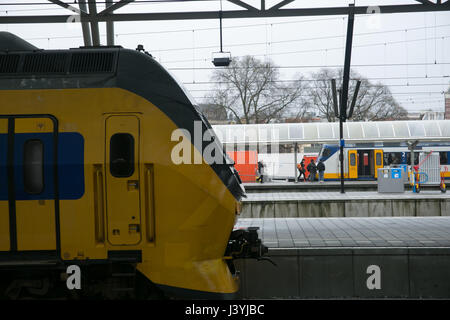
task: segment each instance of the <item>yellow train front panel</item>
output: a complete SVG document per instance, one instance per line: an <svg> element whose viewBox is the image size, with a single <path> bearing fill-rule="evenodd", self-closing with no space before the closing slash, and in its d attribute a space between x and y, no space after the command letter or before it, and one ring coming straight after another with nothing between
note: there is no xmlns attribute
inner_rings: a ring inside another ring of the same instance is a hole
<svg viewBox="0 0 450 320"><path fill-rule="evenodd" d="M171 135L178 127L158 108L147 100L131 92L117 88L86 88L81 89L2 90L0 99L9 103L2 106L2 114L7 116L18 115L14 120L2 119L0 128L6 137L8 121L15 121L15 137L26 135L24 142L45 140L42 147L45 157L52 158L57 151L61 158L64 151L72 150L71 159L66 158L55 167L52 162L44 168L42 191L38 189L26 199L16 201L16 222L17 250L55 250L58 244L55 219L59 219L60 254L63 260L99 260L108 258L108 252L114 250L141 251L143 259L137 268L154 283L194 290L227 293L237 291L237 285L226 264L223 255L235 220L236 200L208 163L174 165L170 154L178 141L171 141ZM0 229L1 248L8 251L9 230L8 201L2 200L0 204L2 222ZM55 194L53 178L55 168L59 177L59 217L55 217ZM50 118L43 116L49 114L57 120L59 142L52 141L54 128ZM30 118L20 118L21 115L34 115ZM198 149L192 148L193 154L198 153Z"/></svg>

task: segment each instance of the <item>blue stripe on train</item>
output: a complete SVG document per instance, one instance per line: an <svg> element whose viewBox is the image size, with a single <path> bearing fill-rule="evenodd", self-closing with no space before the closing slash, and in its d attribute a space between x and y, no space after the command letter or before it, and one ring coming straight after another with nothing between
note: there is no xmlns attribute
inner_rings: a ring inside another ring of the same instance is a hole
<svg viewBox="0 0 450 320"><path fill-rule="evenodd" d="M54 155L53 138L53 133L15 133L14 166L14 173L16 200L39 200L54 199L54 164L53 159ZM61 200L78 199L82 197L84 193L84 140L82 134L71 132L66 132L58 134L58 172L59 196ZM30 194L24 191L23 159L24 154L24 145L26 141L31 139L37 139L41 140L44 146L44 190L39 194ZM8 196L7 167L6 169L7 155L7 134L0 134L0 200L7 200Z"/></svg>

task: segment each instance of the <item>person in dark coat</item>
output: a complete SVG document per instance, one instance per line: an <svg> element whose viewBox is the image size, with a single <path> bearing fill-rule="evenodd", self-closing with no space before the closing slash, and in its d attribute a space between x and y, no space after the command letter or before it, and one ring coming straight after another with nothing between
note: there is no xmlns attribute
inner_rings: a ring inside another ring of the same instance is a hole
<svg viewBox="0 0 450 320"><path fill-rule="evenodd" d="M323 183L324 182L324 178L325 164L324 165L323 161L319 160L318 165L317 163L317 168L319 175L319 182Z"/></svg>
<svg viewBox="0 0 450 320"><path fill-rule="evenodd" d="M309 181L311 181L311 182L315 181L315 177L317 170L316 164L315 164L314 160L310 160L312 161L308 164L307 169L309 173Z"/></svg>
<svg viewBox="0 0 450 320"><path fill-rule="evenodd" d="M258 161L257 175L258 175L257 179L256 180L261 183L265 182L264 181L264 176L265 172L264 168L265 166L263 162L262 161Z"/></svg>
<svg viewBox="0 0 450 320"><path fill-rule="evenodd" d="M306 170L304 160L303 158L300 163L300 164L297 165L297 167L299 171L299 173L297 181L300 181L302 174L303 176L303 181L306 181L306 175L305 177Z"/></svg>

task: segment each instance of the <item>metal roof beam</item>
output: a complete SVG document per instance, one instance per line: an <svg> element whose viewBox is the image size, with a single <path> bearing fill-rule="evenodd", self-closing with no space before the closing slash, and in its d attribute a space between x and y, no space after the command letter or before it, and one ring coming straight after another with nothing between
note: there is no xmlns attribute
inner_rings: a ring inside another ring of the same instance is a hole
<svg viewBox="0 0 450 320"><path fill-rule="evenodd" d="M59 0L47 0L50 2L60 6L73 12L80 14L80 12L86 14L88 13L85 11L72 6Z"/></svg>
<svg viewBox="0 0 450 320"><path fill-rule="evenodd" d="M421 3L425 5L434 5L436 4L428 0L414 0Z"/></svg>
<svg viewBox="0 0 450 320"><path fill-rule="evenodd" d="M282 1L268 9L271 10L275 10L279 9L284 6L296 0L286 0Z"/></svg>
<svg viewBox="0 0 450 320"><path fill-rule="evenodd" d="M132 2L134 2L134 0L121 0L109 6L98 14L99 15L105 15L109 14L118 9Z"/></svg>
<svg viewBox="0 0 450 320"><path fill-rule="evenodd" d="M258 9L250 5L239 0L227 0L230 2L237 5L247 9L248 10L258 10Z"/></svg>
<svg viewBox="0 0 450 320"><path fill-rule="evenodd" d="M89 15L80 15L81 22L121 21L146 21L169 20L190 20L213 19L219 19L220 11L204 11L200 12L177 12L155 13L140 13ZM229 18L257 18L280 17L303 16L345 15L349 13L349 7L330 7L328 8L312 8L290 9L264 10L247 10L223 11L222 16L224 19ZM450 1L441 4L427 5L420 4L406 5L391 5L379 6L381 14L419 12L450 11ZM49 15L45 16L0 16L0 24L31 23L66 23L71 16L69 15ZM368 14L372 14L369 6L358 6L354 8L356 15Z"/></svg>

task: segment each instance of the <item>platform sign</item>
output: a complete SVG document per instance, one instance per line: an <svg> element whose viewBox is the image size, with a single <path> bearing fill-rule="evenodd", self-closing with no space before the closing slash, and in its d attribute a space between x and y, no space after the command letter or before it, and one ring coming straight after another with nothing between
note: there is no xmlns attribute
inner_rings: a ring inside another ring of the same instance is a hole
<svg viewBox="0 0 450 320"><path fill-rule="evenodd" d="M394 179L401 179L402 175L401 171L403 170L401 169L391 169L391 178Z"/></svg>

